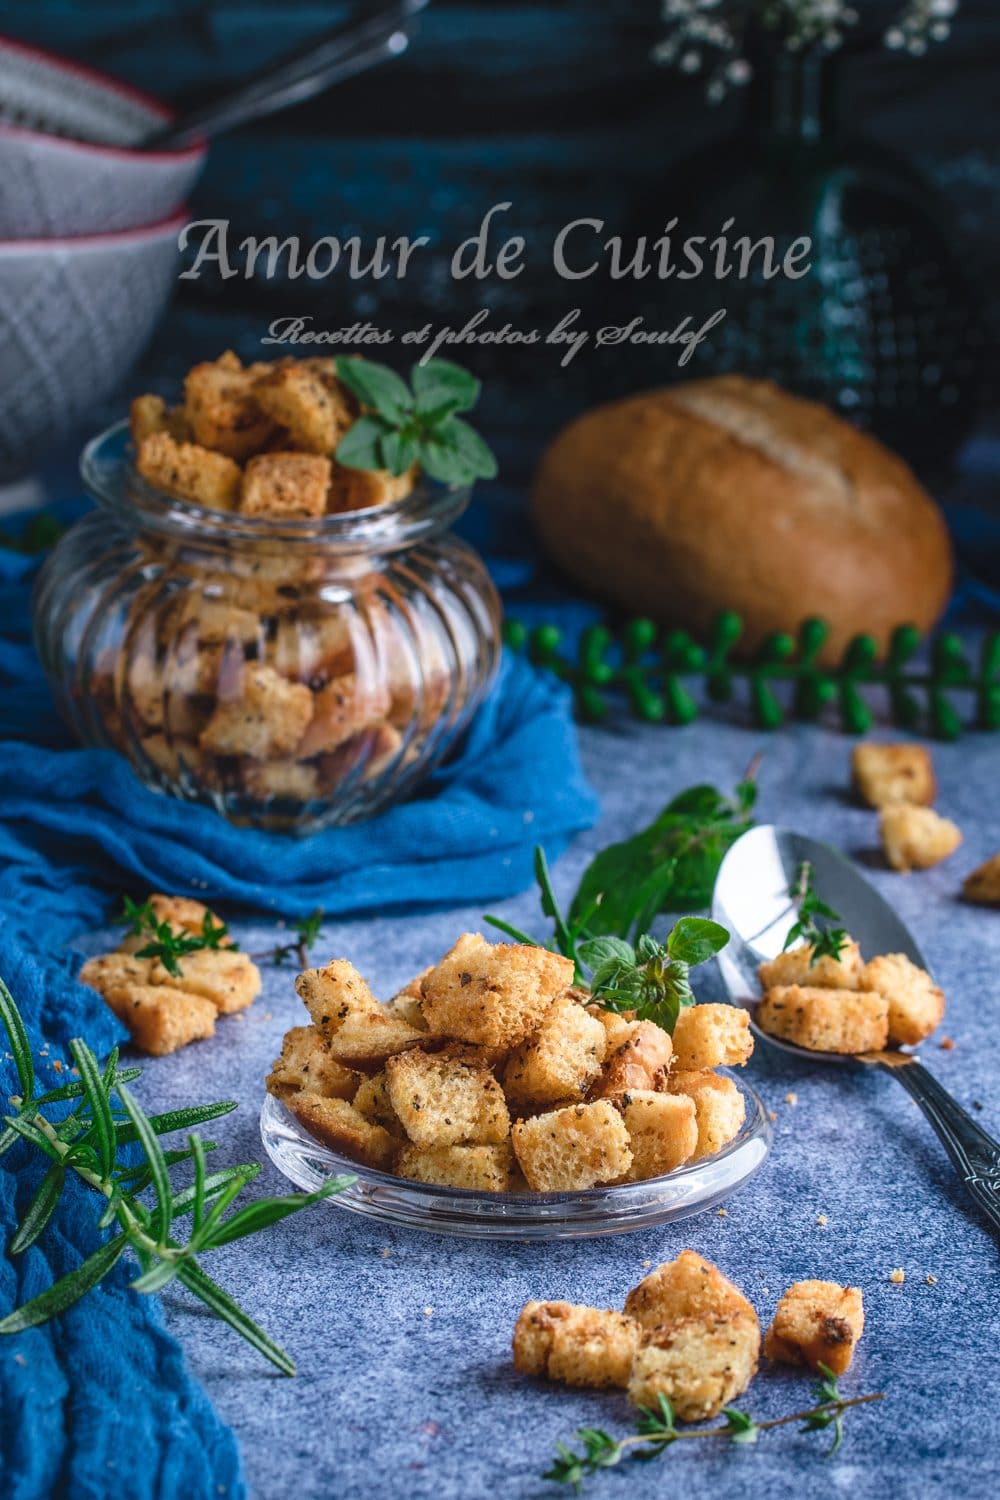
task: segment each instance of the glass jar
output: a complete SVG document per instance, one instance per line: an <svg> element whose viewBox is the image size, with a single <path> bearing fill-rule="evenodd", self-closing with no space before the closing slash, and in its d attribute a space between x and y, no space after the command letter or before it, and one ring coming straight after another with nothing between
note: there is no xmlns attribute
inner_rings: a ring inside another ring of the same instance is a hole
<svg viewBox="0 0 1000 1500"><path fill-rule="evenodd" d="M469 489L423 483L403 499L378 507L307 520L250 517L178 500L149 486L133 469L127 424L120 423L92 441L82 453L81 477L99 506L62 537L39 577L33 605L37 647L59 709L84 744L121 751L145 783L176 796L210 804L233 822L302 833L367 817L405 794L452 745L485 695L499 663L501 605L479 556L447 530L468 504Z"/></svg>

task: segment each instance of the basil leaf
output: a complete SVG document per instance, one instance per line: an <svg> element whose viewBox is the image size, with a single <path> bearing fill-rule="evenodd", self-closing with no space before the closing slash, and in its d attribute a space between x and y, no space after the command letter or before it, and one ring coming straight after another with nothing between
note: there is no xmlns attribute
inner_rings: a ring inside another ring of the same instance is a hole
<svg viewBox="0 0 1000 1500"><path fill-rule="evenodd" d="M416 398L417 415L437 420L449 413L469 410L477 403L481 388L480 382L466 370L452 362L441 359L433 359L424 364L414 366L411 372L411 382Z"/></svg>
<svg viewBox="0 0 1000 1500"><path fill-rule="evenodd" d="M349 429L336 448L335 455L338 462L345 467L370 470L384 468L382 443L393 430L381 418L366 416L358 419Z"/></svg>
<svg viewBox="0 0 1000 1500"><path fill-rule="evenodd" d="M693 967L705 962L713 957L727 945L730 935L724 926L708 919L696 917L682 917L674 926L667 939L667 948L671 957Z"/></svg>
<svg viewBox="0 0 1000 1500"><path fill-rule="evenodd" d="M391 368L368 360L341 356L336 359L337 376L360 401L391 422L399 422L413 409L414 399L404 380Z"/></svg>

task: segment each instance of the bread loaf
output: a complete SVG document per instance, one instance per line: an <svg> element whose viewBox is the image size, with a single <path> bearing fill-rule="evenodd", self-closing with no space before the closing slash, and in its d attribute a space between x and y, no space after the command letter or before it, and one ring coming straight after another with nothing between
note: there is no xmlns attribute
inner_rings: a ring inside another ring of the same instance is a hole
<svg viewBox="0 0 1000 1500"><path fill-rule="evenodd" d="M704 634L721 609L735 609L744 619L748 648L773 631L794 631L805 616L821 615L832 625L824 659L835 660L853 634L870 631L884 648L893 627L905 621L925 631L937 620L951 589L952 562L949 538L940 511L901 459L818 404L789 395L770 382L726 375L652 391L591 410L561 431L544 454L534 485L533 510L543 541L558 564L589 590L628 611Z"/></svg>

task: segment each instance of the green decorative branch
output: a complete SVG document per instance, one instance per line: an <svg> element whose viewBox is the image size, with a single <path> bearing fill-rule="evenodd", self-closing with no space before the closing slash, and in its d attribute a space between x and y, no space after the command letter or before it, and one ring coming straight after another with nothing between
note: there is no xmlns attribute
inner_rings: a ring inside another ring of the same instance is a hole
<svg viewBox="0 0 1000 1500"><path fill-rule="evenodd" d="M733 659L744 629L742 619L732 611L717 616L706 646L681 629L664 630L648 619L631 619L618 630L595 624L582 632L574 655L565 649L562 630L552 624L529 629L515 619L505 625L506 643L572 685L579 717L593 723L608 719L615 699L624 696L635 718L649 723L688 724L700 711L692 689L702 685L712 703L729 702L740 685L746 694L755 726L769 731L780 727L788 717L814 722L828 709L836 713L843 731L863 735L875 718L865 691L875 687L886 690L893 724L915 732L925 727L939 739L956 739L965 727L1000 729L1000 631L991 632L984 640L975 664L958 634L944 632L931 639L927 665L913 661L923 641L915 626L901 625L893 632L887 657L879 662L876 638L863 633L852 638L836 666L820 665L819 657L830 633L826 621L815 617L804 620L796 637L784 632L770 635L749 659ZM785 705L774 689L790 683L790 701ZM968 705L964 716L954 701L958 696Z"/></svg>

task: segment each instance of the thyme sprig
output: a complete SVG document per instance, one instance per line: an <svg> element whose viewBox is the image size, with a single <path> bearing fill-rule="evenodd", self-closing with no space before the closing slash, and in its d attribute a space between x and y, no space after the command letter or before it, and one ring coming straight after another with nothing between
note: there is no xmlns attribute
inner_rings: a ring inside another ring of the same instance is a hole
<svg viewBox="0 0 1000 1500"><path fill-rule="evenodd" d="M298 935L293 941L277 944L272 948L250 955L255 962L270 962L276 967L282 967L290 958L295 958L302 969L308 968L309 952L318 939L325 916L325 908L317 907L309 916L298 919L290 923L291 930Z"/></svg>
<svg viewBox="0 0 1000 1500"><path fill-rule="evenodd" d="M813 1386L813 1406L776 1419L755 1420L750 1414L731 1407L723 1411L724 1421L716 1426L678 1430L674 1410L667 1397L660 1395L656 1411L642 1409L635 1432L617 1440L601 1428L579 1428L576 1433L582 1452L558 1442L555 1461L542 1477L557 1483L570 1485L579 1494L584 1480L629 1458L644 1460L656 1459L677 1441L719 1439L742 1445L755 1443L761 1433L799 1422L804 1433L833 1428L833 1441L825 1456L832 1456L843 1441L843 1416L848 1410L885 1399L882 1392L847 1398L840 1390L835 1376L826 1366L820 1365L821 1379Z"/></svg>
<svg viewBox="0 0 1000 1500"><path fill-rule="evenodd" d="M812 863L804 860L798 867L788 893L799 912L798 918L789 930L783 946L783 951L800 942L812 945L810 968L826 955L836 961L849 940L848 933L842 925L832 926L827 924L842 923L843 919L839 913L819 898L814 888Z"/></svg>
<svg viewBox="0 0 1000 1500"><path fill-rule="evenodd" d="M151 902L135 903L126 895L123 899L123 910L117 922L128 926L131 935L148 936L149 940L144 946L136 950L136 957L158 959L172 977L182 977L182 958L196 951L218 950L224 945L235 949L238 945L229 936L227 924L216 921L212 913L206 911L200 932L193 933L172 925L169 920L159 920Z"/></svg>
<svg viewBox="0 0 1000 1500"><path fill-rule="evenodd" d="M142 1070L119 1067L117 1047L102 1064L82 1038L69 1043L78 1079L39 1093L32 1053L23 1020L9 990L0 979L0 1018L17 1074L19 1093L12 1096L0 1138L0 1154L21 1140L48 1159L48 1167L8 1247L9 1255L21 1254L39 1239L51 1220L67 1183L74 1175L95 1192L101 1202L97 1229L114 1231L78 1267L0 1320L0 1335L12 1335L52 1319L97 1286L126 1251L139 1263L132 1289L150 1294L177 1280L285 1374L295 1374L294 1361L203 1269L199 1257L264 1229L295 1212L346 1188L354 1178L335 1177L317 1192L259 1199L237 1208L233 1206L245 1187L259 1175L260 1164L248 1163L207 1172L205 1157L216 1146L200 1137L196 1129L238 1107L233 1100L192 1106L148 1116L129 1087ZM179 1163L191 1164L192 1180L178 1188L170 1174ZM186 1131L186 1146L164 1151L160 1137ZM178 1233L179 1221L190 1219L186 1231Z"/></svg>

